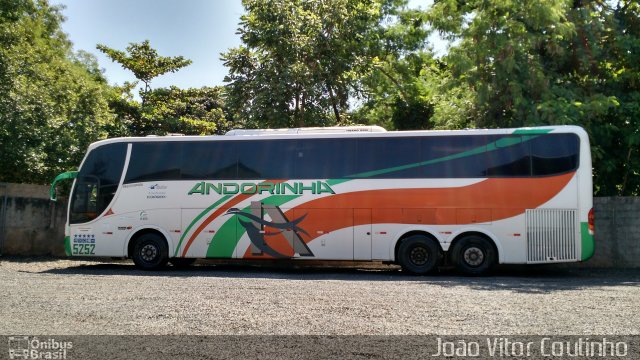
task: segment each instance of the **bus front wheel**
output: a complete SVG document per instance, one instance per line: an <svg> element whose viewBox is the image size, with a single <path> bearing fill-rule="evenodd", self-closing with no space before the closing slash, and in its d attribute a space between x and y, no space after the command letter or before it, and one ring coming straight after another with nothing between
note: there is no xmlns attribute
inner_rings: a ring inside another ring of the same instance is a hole
<svg viewBox="0 0 640 360"><path fill-rule="evenodd" d="M434 270L438 265L442 256L442 252L437 242L433 239L423 235L412 235L403 240L398 247L397 260L403 271L416 275L422 275L427 274Z"/></svg>
<svg viewBox="0 0 640 360"><path fill-rule="evenodd" d="M496 252L490 241L483 237L476 235L470 235L462 238L454 244L452 251L452 263L456 266L457 270L466 275L473 276L478 276L486 274L493 266L496 262L497 256Z"/></svg>
<svg viewBox="0 0 640 360"><path fill-rule="evenodd" d="M158 234L152 233L147 233L136 239L133 248L132 258L137 267L144 270L155 270L164 267L168 261L168 247L164 238Z"/></svg>

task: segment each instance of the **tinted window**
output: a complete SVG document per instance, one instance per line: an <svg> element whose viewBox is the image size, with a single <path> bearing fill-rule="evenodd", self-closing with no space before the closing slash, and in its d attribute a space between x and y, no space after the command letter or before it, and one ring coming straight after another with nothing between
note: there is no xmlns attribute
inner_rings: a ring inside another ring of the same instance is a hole
<svg viewBox="0 0 640 360"><path fill-rule="evenodd" d="M107 208L116 193L123 169L126 155L127 145L123 143L117 143L100 146L89 153L78 174L71 199L70 223L79 223L93 220Z"/></svg>
<svg viewBox="0 0 640 360"><path fill-rule="evenodd" d="M181 178L186 180L195 179L237 179L237 153L235 149L236 142L228 141L219 141L211 142L200 141L198 142L187 142L183 143L182 154L182 171Z"/></svg>
<svg viewBox="0 0 640 360"><path fill-rule="evenodd" d="M356 140L344 138L342 139L299 139L295 155L295 178L306 179L333 179L344 178L356 172L354 166L356 150Z"/></svg>
<svg viewBox="0 0 640 360"><path fill-rule="evenodd" d="M121 177L126 156L127 144L123 143L110 144L99 147L90 152L79 173L79 177L84 176L92 176L98 178L101 186L109 186L118 185Z"/></svg>
<svg viewBox="0 0 640 360"><path fill-rule="evenodd" d="M509 177L527 177L531 175L531 162L530 151L528 142L522 142L522 136L488 136L487 152L486 177L496 177L500 176Z"/></svg>
<svg viewBox="0 0 640 360"><path fill-rule="evenodd" d="M487 138L484 136L432 136L422 138L421 143L421 153L425 171L425 178L444 178L448 177L457 178L463 178L486 177L487 162L486 147Z"/></svg>
<svg viewBox="0 0 640 360"><path fill-rule="evenodd" d="M357 143L357 151L356 172L360 177L373 178L417 178L422 177L424 168L418 165L421 160L420 145L420 138L369 138L367 139L359 139Z"/></svg>
<svg viewBox="0 0 640 360"><path fill-rule="evenodd" d="M237 141L238 161L238 179L291 179L294 175L293 169L296 140L272 140L268 141L260 140Z"/></svg>
<svg viewBox="0 0 640 360"><path fill-rule="evenodd" d="M579 139L577 135L573 134L548 134L546 135L538 136L529 141L531 145L533 174L540 176L559 174L575 170L578 166L579 152Z"/></svg>
<svg viewBox="0 0 640 360"><path fill-rule="evenodd" d="M351 177L366 178L467 178L513 176L543 176L563 173L577 169L579 156L579 138L574 134L548 134L536 136L498 136L494 135L432 136L417 138L368 138L265 140L198 142L162 142L134 143L130 162L125 181L131 182L188 179L335 179ZM88 158L87 165L94 168L91 172L103 172L102 184L107 177L112 179L106 182L116 184L120 175L115 164L106 160L97 160L102 152L116 151L111 146L119 146L119 155L123 164L126 144L114 144L96 149Z"/></svg>
<svg viewBox="0 0 640 360"><path fill-rule="evenodd" d="M177 142L150 142L148 143L134 143L130 160L125 180L126 183L149 181L180 180L181 157L181 143Z"/></svg>

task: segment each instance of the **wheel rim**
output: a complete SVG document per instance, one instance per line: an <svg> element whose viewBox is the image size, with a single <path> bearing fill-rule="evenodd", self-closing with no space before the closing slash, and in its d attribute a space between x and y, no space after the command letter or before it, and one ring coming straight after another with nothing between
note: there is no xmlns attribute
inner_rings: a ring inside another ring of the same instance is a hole
<svg viewBox="0 0 640 360"><path fill-rule="evenodd" d="M485 256L484 251L480 248L472 246L464 250L463 256L465 263L472 267L476 267L480 265L484 262Z"/></svg>
<svg viewBox="0 0 640 360"><path fill-rule="evenodd" d="M409 258L410 260L414 265L421 266L425 265L428 262L429 258L429 254L427 249L423 247L419 246L417 246L410 250Z"/></svg>
<svg viewBox="0 0 640 360"><path fill-rule="evenodd" d="M157 247L151 244L146 244L148 245L143 246L141 250L140 251L141 257L144 261L149 262L151 262L155 260L158 254L158 250Z"/></svg>

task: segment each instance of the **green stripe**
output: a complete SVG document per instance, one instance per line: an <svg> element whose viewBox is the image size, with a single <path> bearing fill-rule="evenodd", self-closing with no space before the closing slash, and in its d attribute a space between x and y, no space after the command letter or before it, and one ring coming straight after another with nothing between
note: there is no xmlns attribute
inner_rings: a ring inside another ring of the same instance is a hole
<svg viewBox="0 0 640 360"><path fill-rule="evenodd" d="M231 258L236 245L238 241L238 238L236 232L238 221L237 216L234 215L222 225L214 235L208 247L206 257L213 258Z"/></svg>
<svg viewBox="0 0 640 360"><path fill-rule="evenodd" d="M329 179L325 182L331 186L337 185L346 182L353 180L351 179L347 179L341 178L343 179Z"/></svg>
<svg viewBox="0 0 640 360"><path fill-rule="evenodd" d="M326 182L331 186L344 183L359 178L366 178L412 168L434 164L462 158L496 150L502 148L512 146L535 138L537 136L526 136L515 138L507 136L503 138L499 139L492 143L473 149L456 154L421 162L354 174L342 179L328 179ZM221 226L219 230L214 236L209 246L207 253L207 257L216 257L227 258L231 257L236 246L245 231L240 225L235 214ZM279 206L300 196L301 195L274 195L263 200L263 203ZM535 135L549 133L551 129L522 129L514 131L514 134L518 134ZM249 206L242 211L249 211Z"/></svg>
<svg viewBox="0 0 640 360"><path fill-rule="evenodd" d="M65 254L68 256L72 256L71 246L70 242L70 238L69 236L65 236L64 240L64 244Z"/></svg>
<svg viewBox="0 0 640 360"><path fill-rule="evenodd" d="M177 257L179 252L180 247L184 239L188 233L195 224L197 222L205 215L213 209L218 206L229 198L230 198L230 195L226 195L221 198L202 212L192 221L184 232L180 239L175 251L174 256L175 257Z"/></svg>
<svg viewBox="0 0 640 360"><path fill-rule="evenodd" d="M595 245L594 236L589 233L588 226L588 222L581 222L581 242L582 246L581 257L581 261L585 261L589 259L594 255L595 249Z"/></svg>
<svg viewBox="0 0 640 360"><path fill-rule="evenodd" d="M234 215L222 225L213 237L207 251L207 258L231 258L239 240L243 236L245 232L244 228L239 223L237 215ZM280 206L301 196L299 195L274 195L262 200L263 204L278 206ZM250 205L241 210L244 212L250 212Z"/></svg>
<svg viewBox="0 0 640 360"><path fill-rule="evenodd" d="M348 176L350 178L365 178L408 169L418 167L430 165L462 158L496 150L502 148L509 147L535 138L535 136L525 136L523 137L506 137L499 139L492 143L473 149L456 154L426 161L389 168L360 173Z"/></svg>
<svg viewBox="0 0 640 360"><path fill-rule="evenodd" d="M262 202L264 204L278 206L280 206L290 201L300 197L302 195L275 195L264 199ZM248 207L244 209L245 210L249 209L248 208Z"/></svg>
<svg viewBox="0 0 640 360"><path fill-rule="evenodd" d="M350 175L347 177L350 179L330 179L326 181L330 185L337 185L351 180L354 178L365 178L413 168L417 167L430 165L438 163L457 159L480 154L484 152L494 151L500 148L508 147L528 141L537 137L535 136L524 136L515 138L507 136L487 145L456 154L417 163L402 165L390 168L376 170ZM537 135L549 133L552 129L518 129L512 134L525 135Z"/></svg>
<svg viewBox="0 0 640 360"><path fill-rule="evenodd" d="M487 151L488 145L456 154L451 155L436 159L410 164L384 169L365 172L360 173L347 176L350 178L366 178L388 173L394 172L417 167L429 165L433 164L457 159L465 157L479 154Z"/></svg>
<svg viewBox="0 0 640 360"><path fill-rule="evenodd" d="M524 134L530 135L535 134L545 134L549 133L554 129L518 129L513 132L513 134L521 135Z"/></svg>

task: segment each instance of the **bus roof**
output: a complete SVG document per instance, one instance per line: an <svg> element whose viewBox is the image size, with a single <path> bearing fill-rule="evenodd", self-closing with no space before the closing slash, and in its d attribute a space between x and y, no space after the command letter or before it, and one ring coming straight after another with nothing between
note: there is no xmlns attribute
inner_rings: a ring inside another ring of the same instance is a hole
<svg viewBox="0 0 640 360"><path fill-rule="evenodd" d="M225 135L229 136L262 135L302 134L317 134L340 133L382 132L386 132L386 129L379 126L348 126L344 127L317 127L295 128L265 129L236 129L228 131Z"/></svg>
<svg viewBox="0 0 640 360"><path fill-rule="evenodd" d="M518 128L482 129L447 130L422 130L400 131L386 131L383 127L375 126L334 127L320 128L322 127L307 128L277 129L240 129L232 130L223 135L212 135L178 136L171 134L166 136L128 137L112 138L94 142L89 146L88 151L96 147L112 143L125 142L201 141L214 140L221 141L236 140L306 138L337 138L360 137L381 137L457 135L532 134L557 133L575 133L581 137L588 139L588 135L582 127L573 125L558 125L556 126L526 127Z"/></svg>

